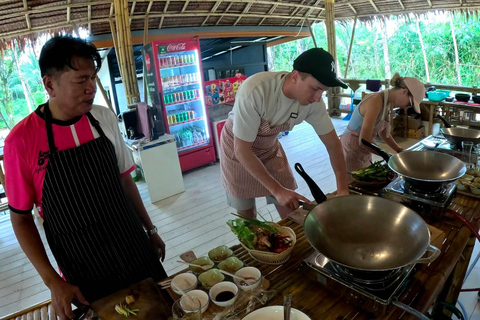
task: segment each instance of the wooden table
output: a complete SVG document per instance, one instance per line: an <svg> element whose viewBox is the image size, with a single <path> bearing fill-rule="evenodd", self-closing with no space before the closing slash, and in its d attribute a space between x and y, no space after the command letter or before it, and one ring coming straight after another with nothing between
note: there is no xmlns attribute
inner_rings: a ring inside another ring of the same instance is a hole
<svg viewBox="0 0 480 320"><path fill-rule="evenodd" d="M281 305L283 301L283 296L290 293L293 297L292 305L296 308L303 311L313 319L346 319L353 319L357 320L372 319L370 315L349 303L342 297L316 282L308 280L299 268L303 260L315 251L309 244L300 225L288 219L280 221L281 225L291 227L297 235L297 243L288 262L279 267L261 264L253 260L241 246L234 247L234 254L247 265L258 267L271 283L271 289L277 290L277 294L267 305ZM474 242L469 230L453 217L446 216L440 220L425 218L428 223L443 231L447 238L442 247L442 254L430 265L422 265L414 275L413 279L401 294L399 300L422 312L426 313L439 296L445 301L453 303L457 300L459 292L472 251ZM461 195L457 195L450 207L460 213L466 218L474 223L477 229L480 225L479 219L480 213L479 200ZM387 315L377 319L415 319L392 305ZM440 310L436 307L434 320L448 318L440 314ZM174 299L179 297L173 294Z"/></svg>
<svg viewBox="0 0 480 320"><path fill-rule="evenodd" d="M290 293L293 297L292 306L303 311L314 320L354 320L361 320L372 319L371 315L347 302L344 298L316 282L308 280L300 269L300 265L304 259L315 251L309 244L303 232L303 227L288 219L280 221L280 224L292 228L297 236L297 242L289 261L279 267L261 264L253 260L241 246L234 246L234 254L247 265L258 267L270 282L271 288L277 291L277 295L267 305L281 305L283 301L283 296ZM424 313L428 311L437 299L455 304L469 263L474 244L474 240L469 230L453 217L445 216L440 220L425 218L428 223L443 231L447 238L442 247L442 254L430 265L422 265L414 275L413 279L401 294L399 300ZM457 195L449 207L460 213L478 228L480 224L480 200L462 195ZM37 314L46 314L41 319L53 319L47 315L50 307L47 303L2 319L18 319L22 316ZM416 319L393 306L385 316L377 319ZM440 308L435 306L433 319L438 320L449 319L447 315L442 315ZM173 300L179 297L171 294Z"/></svg>

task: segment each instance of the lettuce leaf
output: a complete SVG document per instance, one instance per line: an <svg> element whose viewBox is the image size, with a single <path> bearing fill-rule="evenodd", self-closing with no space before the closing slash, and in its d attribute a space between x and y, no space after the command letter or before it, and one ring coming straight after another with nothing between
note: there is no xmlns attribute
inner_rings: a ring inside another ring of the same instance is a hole
<svg viewBox="0 0 480 320"><path fill-rule="evenodd" d="M251 249L255 249L254 245L256 241L256 237L254 233L248 228L244 220L240 219L236 219L234 220L230 220L226 223L231 229L234 234L236 234L240 241L244 244L249 248Z"/></svg>

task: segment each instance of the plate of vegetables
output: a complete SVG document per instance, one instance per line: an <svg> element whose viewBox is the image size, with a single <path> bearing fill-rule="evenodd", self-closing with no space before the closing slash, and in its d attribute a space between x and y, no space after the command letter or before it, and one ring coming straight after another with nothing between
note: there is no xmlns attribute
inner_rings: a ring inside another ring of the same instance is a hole
<svg viewBox="0 0 480 320"><path fill-rule="evenodd" d="M381 187L386 185L392 181L396 178L396 174L392 171L384 161L377 161L369 166L356 171L350 173L354 181L359 185L369 187Z"/></svg>

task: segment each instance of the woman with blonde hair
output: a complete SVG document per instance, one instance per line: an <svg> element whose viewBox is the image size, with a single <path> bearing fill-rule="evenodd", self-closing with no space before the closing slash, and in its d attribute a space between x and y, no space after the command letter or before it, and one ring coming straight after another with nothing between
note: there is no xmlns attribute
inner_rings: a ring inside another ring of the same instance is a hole
<svg viewBox="0 0 480 320"><path fill-rule="evenodd" d="M405 110L412 105L416 113L420 113L420 105L425 95L425 88L423 83L416 78L406 77L401 77L397 72L393 77L390 82L393 88L368 95L364 98L356 108L353 113L346 130L340 137L345 157L347 172L355 171L370 165L372 160L372 150L361 144L361 138L373 143L374 137L378 134L382 140L386 142L392 149L399 153L404 150L397 143L390 134L389 110L398 107Z"/></svg>

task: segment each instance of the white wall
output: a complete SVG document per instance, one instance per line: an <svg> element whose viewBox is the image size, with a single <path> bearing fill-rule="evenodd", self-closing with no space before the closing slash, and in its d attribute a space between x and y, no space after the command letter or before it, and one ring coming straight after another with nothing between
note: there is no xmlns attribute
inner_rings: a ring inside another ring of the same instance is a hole
<svg viewBox="0 0 480 320"><path fill-rule="evenodd" d="M106 91L110 91L110 94L112 106L115 111L115 102L113 98L112 85L110 76L110 72L107 59L104 59L100 70L97 75L105 90ZM109 107L108 106L99 88L97 88L97 92L95 97L94 104L101 105L107 107Z"/></svg>

